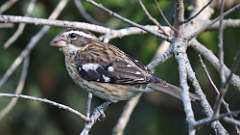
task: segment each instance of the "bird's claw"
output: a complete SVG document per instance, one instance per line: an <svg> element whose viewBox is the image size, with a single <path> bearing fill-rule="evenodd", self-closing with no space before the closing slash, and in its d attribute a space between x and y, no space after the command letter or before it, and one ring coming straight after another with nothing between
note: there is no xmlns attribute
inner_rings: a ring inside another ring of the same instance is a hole
<svg viewBox="0 0 240 135"><path fill-rule="evenodd" d="M100 118L99 116L98 121L102 121L106 118L106 114L104 112L102 108L97 108L97 110L100 114Z"/></svg>

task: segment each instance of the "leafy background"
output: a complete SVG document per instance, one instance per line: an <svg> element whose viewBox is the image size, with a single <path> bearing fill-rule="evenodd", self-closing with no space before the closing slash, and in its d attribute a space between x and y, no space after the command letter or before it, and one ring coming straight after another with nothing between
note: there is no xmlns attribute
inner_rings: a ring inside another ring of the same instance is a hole
<svg viewBox="0 0 240 135"><path fill-rule="evenodd" d="M33 50L31 54L29 71L26 85L22 93L39 97L44 97L70 106L84 112L87 95L85 91L75 85L66 72L64 65L63 54L55 48L49 46L49 43L54 36L62 30L61 28L52 27L49 32L45 35ZM0 135L74 135L78 134L83 126L84 122L74 115L70 113L42 103L23 100L20 100L17 105L0 123ZM181 102L168 96L157 93L144 94L135 110L126 129L125 135L143 135L147 134L152 135L164 135L187 134L186 129L185 116L182 107ZM149 34L141 35L130 36L112 40L111 43L115 45L127 53L137 58L146 64L151 60L162 41ZM0 78L4 74L6 70L20 53L32 37L42 26L27 25L24 34L7 50L0 46ZM136 0L97 0L117 13L143 25L152 24L144 14ZM92 129L91 134L96 135L102 134L106 135L110 134L119 117L126 102L120 102L111 106L106 113L107 117L102 121L97 123ZM225 30L224 37L225 62L229 67L233 62L233 58L240 45L240 30L238 28ZM197 52L189 48L188 53L192 64L209 100L213 104L216 96L204 73L197 56ZM101 22L106 26L113 28L122 28L130 26L116 19L104 12L84 2L85 9L97 20ZM156 74L162 78L174 84L178 85L178 76L177 65L174 59L172 58L156 68ZM33 12L32 11L31 16L38 17L47 18L59 1L57 0L38 0ZM199 40L209 48L217 55L218 31L209 31L199 35ZM79 13L72 0L70 2L64 10L59 19L64 20L70 20L87 22ZM0 90L2 92L9 92L13 93L18 82L21 67L14 74ZM240 96L236 89L230 86L230 90L226 97L230 104L230 108L233 110L240 108L239 102L237 102L238 97ZM29 0L16 2L18 3L4 14L24 15L26 8L29 4ZM173 14L173 9L171 1L167 0L161 0L160 5L170 22L172 22ZM145 1L146 7L150 10L151 14L159 20L161 24L166 25L161 17L153 0ZM1 45L13 34L17 27L15 24L15 27L10 29L0 29L0 44ZM213 78L217 85L219 84L219 76L215 69L208 63L206 62ZM9 101L7 98L0 98L0 110L4 108ZM201 108L193 107L199 119L204 116L201 111ZM200 130L199 134L212 133L211 129L204 127ZM93 106L99 105L103 100L95 98ZM239 14L235 13L228 17L239 18ZM226 126L231 130L231 126L225 123ZM0 0L0 4L6 1ZM194 105L199 105L195 102Z"/></svg>

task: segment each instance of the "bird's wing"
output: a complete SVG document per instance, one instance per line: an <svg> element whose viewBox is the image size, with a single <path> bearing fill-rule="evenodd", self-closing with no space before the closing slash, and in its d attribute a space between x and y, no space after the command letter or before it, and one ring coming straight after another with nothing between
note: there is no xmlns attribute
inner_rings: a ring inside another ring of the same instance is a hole
<svg viewBox="0 0 240 135"><path fill-rule="evenodd" d="M93 45L89 44L88 49L83 51L85 52L80 52L76 54L75 59L76 65L78 72L83 79L90 81L95 81L104 83L125 84L144 84L158 81L158 78L152 75L146 67L138 61L128 56L123 52L117 48L116 47L108 46L96 46L96 44ZM99 50L108 50L103 52L99 52ZM100 48L95 48L98 47Z"/></svg>

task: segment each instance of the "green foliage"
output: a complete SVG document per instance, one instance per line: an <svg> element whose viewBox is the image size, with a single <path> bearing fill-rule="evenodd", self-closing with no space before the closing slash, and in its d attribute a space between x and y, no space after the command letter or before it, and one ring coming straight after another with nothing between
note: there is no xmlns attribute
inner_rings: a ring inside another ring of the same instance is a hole
<svg viewBox="0 0 240 135"><path fill-rule="evenodd" d="M40 97L45 97L58 102L69 105L78 110L85 113L86 92L75 85L68 75L65 69L63 55L55 48L49 46L49 43L54 36L59 33L62 29L54 27L45 35L33 50L31 54L30 64L27 82L25 87L23 93ZM17 105L0 124L0 135L7 135L65 135L78 134L84 123L74 115L42 103L20 100ZM144 96L131 118L126 130L126 135L135 135L133 134L143 135L147 134L154 135L165 135L186 134L185 127L183 110L179 110L180 106L179 103L169 107L169 99L165 100L163 104L149 102L152 96ZM149 34L144 35L138 35L130 36L119 39L115 39L110 42L120 48L130 55L137 58L141 61L146 64L150 62L156 51L161 43L161 40ZM136 0L96 0L107 7L123 16L142 25L153 24L145 15ZM4 74L13 61L21 52L34 35L42 26L37 26L28 24L23 34L7 51L0 45L0 78ZM239 29L226 30L224 36L225 61L229 66L233 62L232 60L236 52L239 48L240 39L239 38L240 33ZM115 104L110 108L105 121L98 122L97 127L92 129L93 134L110 134L112 129L121 112L120 104ZM86 10L95 18L107 26L116 29L130 26L87 3L83 3ZM174 84L178 84L178 76L177 65L174 59L171 59L156 68L156 74ZM38 1L30 16L47 18L59 1L57 0L49 0L47 1ZM199 36L199 40L216 54L218 53L218 32L209 31L204 33ZM59 18L65 20L70 20L87 22L78 12L72 0L69 4ZM19 78L19 69L14 74L0 91L9 92L13 93ZM158 19L162 25L166 24L163 20L153 0L145 0L144 3L151 14ZM29 1L19 1L7 14L20 15L25 14ZM161 0L159 3L167 17L171 21L173 14L172 2L168 0ZM191 49L189 55L192 64L196 70L196 75L201 74L200 78L203 78L203 72L196 57L196 53ZM0 29L0 44L2 45L13 33L17 29L16 25L13 29ZM9 100L1 97L0 102L0 110L5 107ZM203 87L212 92L209 82L204 79L199 79L203 81ZM218 76L215 71L210 65L210 72L213 72L213 80L219 80ZM95 105L100 104L100 100L94 100ZM239 18L239 14L234 14L233 17ZM233 95L232 99L238 97Z"/></svg>

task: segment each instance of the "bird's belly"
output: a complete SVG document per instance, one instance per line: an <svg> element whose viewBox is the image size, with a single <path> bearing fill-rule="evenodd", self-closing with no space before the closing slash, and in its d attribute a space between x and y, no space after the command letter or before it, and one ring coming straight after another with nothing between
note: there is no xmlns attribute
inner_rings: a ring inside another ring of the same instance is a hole
<svg viewBox="0 0 240 135"><path fill-rule="evenodd" d="M135 96L136 96L141 93L138 89L136 89L122 85L114 84L103 83L93 82L89 82L84 80L82 84L85 89L90 92L99 97L103 99L109 100L113 102L116 102L120 100L127 100Z"/></svg>

